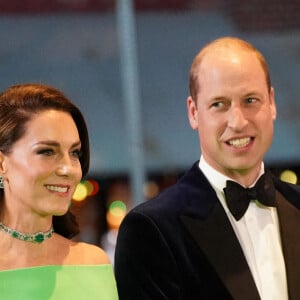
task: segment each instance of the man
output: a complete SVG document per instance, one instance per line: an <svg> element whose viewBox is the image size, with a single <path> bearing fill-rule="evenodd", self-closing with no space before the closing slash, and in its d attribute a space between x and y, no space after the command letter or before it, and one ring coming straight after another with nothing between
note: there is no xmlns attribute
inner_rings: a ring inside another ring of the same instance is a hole
<svg viewBox="0 0 300 300"><path fill-rule="evenodd" d="M270 82L268 67L262 55L251 44L237 38L225 37L216 40L205 46L193 61L190 72L190 95L187 100L188 115L191 128L198 131L202 156L180 180L157 197L133 209L126 217L120 227L115 258L115 269L120 299L152 300L169 299L236 299L251 300L260 299L269 300L300 299L300 188L281 182L264 169L263 158L271 144L273 136L273 124L276 117L276 108L274 98L274 90ZM240 197L235 206L230 200L233 193ZM250 189L256 184L263 187L259 190ZM242 185L246 189L230 192L234 187L240 189ZM238 188L234 182L239 183Z"/></svg>

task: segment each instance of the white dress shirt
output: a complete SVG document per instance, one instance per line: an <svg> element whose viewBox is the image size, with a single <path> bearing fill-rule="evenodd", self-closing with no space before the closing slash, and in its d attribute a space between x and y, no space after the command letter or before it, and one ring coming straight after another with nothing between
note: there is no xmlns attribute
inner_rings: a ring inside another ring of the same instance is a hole
<svg viewBox="0 0 300 300"><path fill-rule="evenodd" d="M199 166L202 171L214 189L223 207L239 241L252 274L262 300L288 300L287 284L286 277L285 265L282 251L277 212L277 208L257 205L255 201L251 201L249 206L244 216L237 222L227 207L223 189L226 185L226 181L232 179L213 169L204 159L201 155ZM261 171L257 179L252 186L264 172L264 165L262 162Z"/></svg>

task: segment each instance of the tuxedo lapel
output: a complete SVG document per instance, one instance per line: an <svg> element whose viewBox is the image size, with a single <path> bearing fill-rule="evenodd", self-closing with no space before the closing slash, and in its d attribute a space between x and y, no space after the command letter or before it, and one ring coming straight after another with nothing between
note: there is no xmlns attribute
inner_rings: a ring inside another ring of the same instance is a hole
<svg viewBox="0 0 300 300"><path fill-rule="evenodd" d="M198 167L197 162L181 182L184 186L188 185L187 205L183 210L181 220L185 227L209 261L234 299L253 300L259 300L260 298L253 278L237 238L222 206L218 200L214 191L203 174ZM286 268L287 276L287 280L290 300L296 300L300 299L300 238L299 234L300 222L300 187L281 182L278 178L273 178L276 189L276 199L282 245Z"/></svg>
<svg viewBox="0 0 300 300"><path fill-rule="evenodd" d="M300 224L300 210L298 209L285 199L284 198L281 193L277 192L276 194L277 208L279 221L280 225L280 229L282 245L285 261L289 294L289 300L296 300L300 299L300 236L299 232Z"/></svg>
<svg viewBox="0 0 300 300"><path fill-rule="evenodd" d="M207 218L199 218L185 215L181 216L182 222L193 238L207 257L211 264L222 280L234 299L253 300L260 299L256 286L245 258L239 243L228 219L219 201L216 201L214 207Z"/></svg>

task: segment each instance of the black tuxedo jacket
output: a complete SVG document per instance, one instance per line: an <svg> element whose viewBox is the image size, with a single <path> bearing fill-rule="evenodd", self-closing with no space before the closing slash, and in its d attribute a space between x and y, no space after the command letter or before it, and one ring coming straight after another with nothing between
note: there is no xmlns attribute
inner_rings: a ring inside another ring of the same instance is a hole
<svg viewBox="0 0 300 300"><path fill-rule="evenodd" d="M137 300L151 299L155 300L166 299L172 300L183 299L223 299L256 300L260 299L257 289L243 253L232 227L213 189L198 167L197 161L192 168L173 186L166 190L156 198L148 201L132 209L123 221L119 231L115 256L115 272L120 299ZM276 189L276 198L282 244L286 267L288 286L289 300L300 300L300 191L299 187L282 182L274 177L274 182Z"/></svg>

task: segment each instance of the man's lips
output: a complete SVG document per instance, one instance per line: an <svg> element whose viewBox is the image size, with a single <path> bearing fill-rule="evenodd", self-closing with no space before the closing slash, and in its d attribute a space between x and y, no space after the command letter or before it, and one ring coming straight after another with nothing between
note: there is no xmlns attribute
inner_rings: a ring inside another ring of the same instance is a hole
<svg viewBox="0 0 300 300"><path fill-rule="evenodd" d="M237 138L229 140L226 142L228 145L239 148L245 147L249 145L253 139L252 137L245 137L241 138Z"/></svg>

